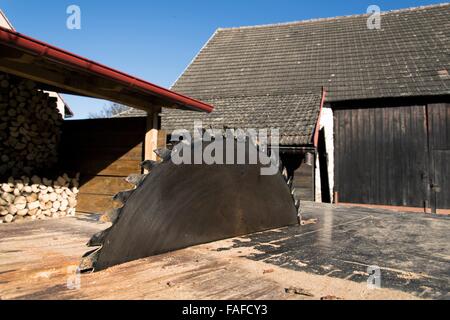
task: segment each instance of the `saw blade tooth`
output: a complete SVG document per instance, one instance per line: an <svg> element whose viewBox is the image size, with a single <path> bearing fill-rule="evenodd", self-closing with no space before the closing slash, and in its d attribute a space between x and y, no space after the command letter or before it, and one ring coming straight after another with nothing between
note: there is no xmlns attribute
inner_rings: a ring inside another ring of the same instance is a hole
<svg viewBox="0 0 450 320"><path fill-rule="evenodd" d="M121 208L117 208L109 210L101 216L99 220L106 223L108 222L115 223L119 217L120 216Z"/></svg>
<svg viewBox="0 0 450 320"><path fill-rule="evenodd" d="M289 187L292 188L292 185L293 179L294 178L290 177L287 182L286 182Z"/></svg>
<svg viewBox="0 0 450 320"><path fill-rule="evenodd" d="M167 161L171 159L171 151L169 149L165 148L159 148L154 150L154 153L164 161Z"/></svg>
<svg viewBox="0 0 450 320"><path fill-rule="evenodd" d="M93 235L89 241L88 240L87 246L92 247L102 246L104 242L104 240L110 229L110 228L103 230Z"/></svg>
<svg viewBox="0 0 450 320"><path fill-rule="evenodd" d="M84 273L87 272L94 272L95 270L95 266L99 256L101 248L96 249L88 252L84 255L83 256L80 262L79 267L80 271Z"/></svg>
<svg viewBox="0 0 450 320"><path fill-rule="evenodd" d="M291 195L294 197L295 196L296 188L292 188L291 191Z"/></svg>
<svg viewBox="0 0 450 320"><path fill-rule="evenodd" d="M145 174L130 174L129 176L125 178L125 181L137 187L140 185L147 175Z"/></svg>
<svg viewBox="0 0 450 320"><path fill-rule="evenodd" d="M142 177L142 174L131 174L125 178L125 181L131 184L136 185L138 184Z"/></svg>
<svg viewBox="0 0 450 320"><path fill-rule="evenodd" d="M157 166L158 162L157 162L153 160L144 160L140 165L143 169L151 171L150 170Z"/></svg>
<svg viewBox="0 0 450 320"><path fill-rule="evenodd" d="M300 210L300 200L295 200L295 202L294 203L297 210Z"/></svg>
<svg viewBox="0 0 450 320"><path fill-rule="evenodd" d="M303 218L301 213L301 209L300 206L297 210L297 216L298 224L301 225L302 225Z"/></svg>
<svg viewBox="0 0 450 320"><path fill-rule="evenodd" d="M119 202L123 204L127 203L126 202L129 198L133 192L135 190L125 190L127 191L122 191L113 196L113 200Z"/></svg>
<svg viewBox="0 0 450 320"><path fill-rule="evenodd" d="M287 169L285 166L282 171L282 174L286 181L288 181L288 177L289 179Z"/></svg>

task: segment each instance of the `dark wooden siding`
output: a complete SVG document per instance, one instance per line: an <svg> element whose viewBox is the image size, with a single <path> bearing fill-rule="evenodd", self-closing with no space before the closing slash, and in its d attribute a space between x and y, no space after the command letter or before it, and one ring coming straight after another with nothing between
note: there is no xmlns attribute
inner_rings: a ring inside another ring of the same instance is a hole
<svg viewBox="0 0 450 320"><path fill-rule="evenodd" d="M310 201L314 201L314 167L303 162L298 169L295 170L294 173L293 187L295 188L295 195L297 199Z"/></svg>
<svg viewBox="0 0 450 320"><path fill-rule="evenodd" d="M428 104L428 111L429 134L430 154L430 169L433 188L431 188L431 200L438 209L446 209L450 208L450 122L450 103L441 103L437 104Z"/></svg>
<svg viewBox="0 0 450 320"><path fill-rule="evenodd" d="M115 193L132 187L123 179L130 174L141 172L140 163L143 158L143 145L146 129L146 118L118 118L114 119L96 119L65 121L63 128L63 136L60 151L60 166L71 172L81 172L80 191L78 200L77 211L87 213L99 213L113 207L112 197Z"/></svg>
<svg viewBox="0 0 450 320"><path fill-rule="evenodd" d="M336 190L339 195L339 202L404 206L423 207L426 196L426 178L428 167L426 111L426 106L400 106L382 105L365 108L361 104L361 108L355 107L347 109L336 109L334 113L335 117L335 166Z"/></svg>

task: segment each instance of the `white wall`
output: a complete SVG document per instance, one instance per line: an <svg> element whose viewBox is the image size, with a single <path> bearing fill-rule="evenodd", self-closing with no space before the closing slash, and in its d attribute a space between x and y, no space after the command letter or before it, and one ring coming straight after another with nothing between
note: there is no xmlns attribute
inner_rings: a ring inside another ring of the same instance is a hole
<svg viewBox="0 0 450 320"><path fill-rule="evenodd" d="M58 110L63 117L64 119L65 115L65 103L62 99L57 93L54 92L44 91L49 94L50 97L54 97L57 98L57 106Z"/></svg>
<svg viewBox="0 0 450 320"><path fill-rule="evenodd" d="M328 170L329 186L330 198L333 202L334 176L334 127L333 112L331 108L325 107L322 110L319 127L320 130L324 128L325 136L326 151L328 155ZM315 197L317 203L322 201L321 189L320 176L320 171L319 160L318 155L316 155L315 184Z"/></svg>
<svg viewBox="0 0 450 320"><path fill-rule="evenodd" d="M12 29L13 29L13 28L11 24L6 17L2 11L0 9L0 26L5 28Z"/></svg>

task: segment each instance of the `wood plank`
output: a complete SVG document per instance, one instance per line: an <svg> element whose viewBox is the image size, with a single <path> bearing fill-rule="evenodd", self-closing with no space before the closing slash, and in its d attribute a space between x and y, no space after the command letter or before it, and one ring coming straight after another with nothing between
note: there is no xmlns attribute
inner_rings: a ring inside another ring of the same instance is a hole
<svg viewBox="0 0 450 320"><path fill-rule="evenodd" d="M340 168L340 155L342 148L341 146L342 142L340 138L341 134L341 128L342 124L339 120L339 116L340 114L339 110L333 110L333 121L334 135L333 139L334 147L334 180L333 201L338 202L339 193L340 177L340 171L337 169ZM335 194L337 195L335 199Z"/></svg>
<svg viewBox="0 0 450 320"><path fill-rule="evenodd" d="M434 183L438 185L441 191L436 192L436 205L437 209L450 209L450 150L434 150L433 153L433 157L435 161L434 174Z"/></svg>
<svg viewBox="0 0 450 320"><path fill-rule="evenodd" d="M372 188L377 189L373 191L375 195L374 198L374 203L380 202L383 203L384 195L384 188L378 182L380 178L383 173L383 169L382 166L383 164L381 160L383 156L382 153L382 141L383 129L382 125L383 125L381 109L379 108L373 108L374 115L373 113L374 121L374 135L373 140L375 152L373 160L378 164L374 169L374 176L373 181Z"/></svg>
<svg viewBox="0 0 450 320"><path fill-rule="evenodd" d="M306 164L307 163L302 163L298 169L294 173L293 187L296 189L296 196L302 201L308 200L313 202L314 198L313 176L314 172L313 167Z"/></svg>
<svg viewBox="0 0 450 320"><path fill-rule="evenodd" d="M136 146L130 149L131 148L109 147L102 148L94 147L73 147L67 146L61 149L61 154L60 158L63 159L61 163L65 163L67 161L71 161L76 160L80 162L88 162L93 160L91 159L99 159L115 161L118 160L128 160L143 161L143 143L141 143Z"/></svg>
<svg viewBox="0 0 450 320"><path fill-rule="evenodd" d="M98 176L82 176L80 184L80 193L85 194L113 195L119 192L125 190L130 189L134 186L130 184L122 177Z"/></svg>
<svg viewBox="0 0 450 320"><path fill-rule="evenodd" d="M139 134L145 132L146 124L145 117L134 117L132 118L116 118L94 119L74 120L64 121L63 126L63 131L67 133L83 133L87 132L92 133L117 132L137 133Z"/></svg>
<svg viewBox="0 0 450 320"><path fill-rule="evenodd" d="M160 129L159 118L159 114L160 110L155 112L149 112L147 116L147 131L145 135L144 150L144 159L148 160L152 160L156 161L157 157L153 150L158 149L158 130Z"/></svg>
<svg viewBox="0 0 450 320"><path fill-rule="evenodd" d="M351 149L351 145L356 142L351 138L345 140L345 152L344 159L345 159L344 163L345 169L344 174L346 178L347 182L343 184L345 192L346 197L352 193L349 183L353 184L354 179L355 181L355 171L351 170L354 166L353 157L349 157L349 153ZM353 123L352 122L355 112L352 110L348 110L344 115L346 123L345 134L348 137L353 137L352 130ZM342 202L342 197L341 200Z"/></svg>
<svg viewBox="0 0 450 320"><path fill-rule="evenodd" d="M167 137L167 131L165 130L160 129L159 131L158 129L158 140L157 144L158 148L164 148L166 147Z"/></svg>
<svg viewBox="0 0 450 320"><path fill-rule="evenodd" d="M122 147L132 149L144 140L144 134L138 133L129 134L125 132L119 132L111 133L113 132L95 133L91 133L87 132L82 134L65 134L62 139L62 143L65 145L87 147Z"/></svg>
<svg viewBox="0 0 450 320"><path fill-rule="evenodd" d="M431 200L433 204L436 198L437 209L450 209L450 180L449 176L450 142L450 104L446 103L440 103L438 104L432 104L428 105L429 133L430 131L430 174L433 184L437 185L440 190L432 189L431 192Z"/></svg>
<svg viewBox="0 0 450 320"><path fill-rule="evenodd" d="M141 173L140 161L132 160L121 160L115 161L99 159L91 159L90 163L86 161L80 162L75 160L71 161L67 161L66 165L66 169L80 172L84 175L111 176L125 177L133 173Z"/></svg>
<svg viewBox="0 0 450 320"><path fill-rule="evenodd" d="M112 196L108 195L84 194L78 194L78 201L76 210L78 212L94 214L100 214L104 212L113 208L120 207L120 205L116 203L112 200Z"/></svg>

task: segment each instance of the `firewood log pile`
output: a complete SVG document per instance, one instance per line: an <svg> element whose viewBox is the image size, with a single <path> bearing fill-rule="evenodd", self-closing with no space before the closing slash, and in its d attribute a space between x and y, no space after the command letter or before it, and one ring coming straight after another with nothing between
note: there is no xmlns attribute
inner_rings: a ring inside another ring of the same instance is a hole
<svg viewBox="0 0 450 320"><path fill-rule="evenodd" d="M51 168L57 161L57 148L61 134L62 117L57 108L57 100L46 93L36 88L36 83L30 80L17 78L0 72L0 177L11 175L15 177L22 175L30 176L42 169Z"/></svg>
<svg viewBox="0 0 450 320"><path fill-rule="evenodd" d="M23 176L19 179L9 178L7 182L0 184L0 223L5 223L18 222L30 220L42 220L67 216L74 216L76 212L77 198L79 183L79 173L74 178L70 178L67 174L63 174L56 179L52 180L35 176L30 177Z"/></svg>

